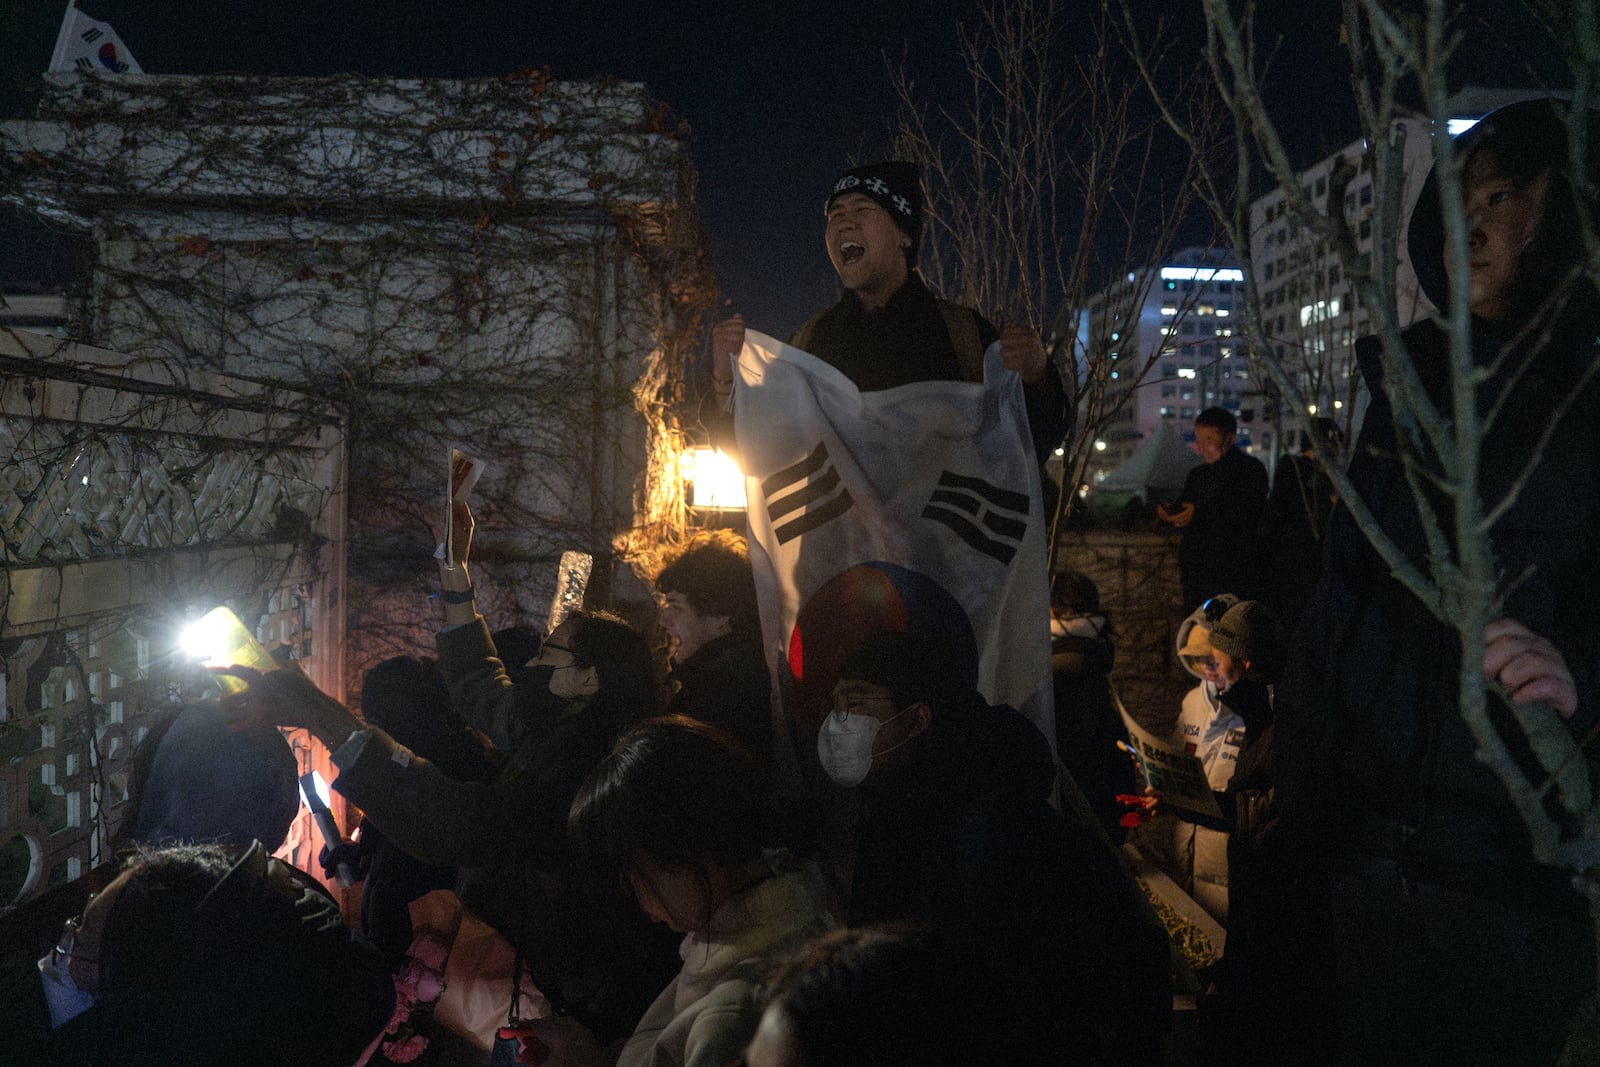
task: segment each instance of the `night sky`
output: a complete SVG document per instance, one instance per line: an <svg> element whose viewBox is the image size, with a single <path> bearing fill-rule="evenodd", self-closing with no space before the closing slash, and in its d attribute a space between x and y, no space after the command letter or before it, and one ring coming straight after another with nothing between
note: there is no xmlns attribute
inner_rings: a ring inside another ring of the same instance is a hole
<svg viewBox="0 0 1600 1067"><path fill-rule="evenodd" d="M691 124L700 195L724 297L758 330L784 337L837 292L822 246L821 208L828 186L853 158L882 158L893 111L885 56L903 57L930 100L952 99L962 88L955 67L956 19L971 10L973 0L857 0L677 4L570 0L351 0L342 4L318 0L83 0L85 13L112 24L147 73L321 75L350 71L377 76L486 77L546 63L560 80L608 74L641 82ZM1334 0L1279 5L1283 43L1274 67L1273 98L1292 110L1291 151L1306 164L1355 137L1357 128ZM1527 19L1502 0L1478 0L1469 6L1490 14L1466 18L1470 44L1455 81L1526 85L1557 76L1552 54ZM64 9L64 0L0 0L0 116L25 114L30 84L47 65ZM0 251L0 287L25 287L41 273L42 245L12 230L9 250ZM1197 3L1140 3L1140 11L1173 10L1187 41L1203 41ZM1080 46L1094 0L1062 0L1069 15L1065 46Z"/></svg>

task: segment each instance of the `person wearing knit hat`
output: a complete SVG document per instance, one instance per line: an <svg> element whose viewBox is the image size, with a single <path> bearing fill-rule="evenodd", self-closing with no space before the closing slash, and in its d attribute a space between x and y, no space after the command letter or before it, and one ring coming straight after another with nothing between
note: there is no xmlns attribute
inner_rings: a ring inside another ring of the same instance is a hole
<svg viewBox="0 0 1600 1067"><path fill-rule="evenodd" d="M1003 364L1022 379L1035 456L1042 464L1059 443L1066 426L1066 397L1058 369L1048 359L1037 331L1017 323L998 330L977 311L937 298L916 271L924 224L924 197L917 165L892 159L848 169L830 184L825 200L824 247L845 291L838 302L809 319L788 341L842 371L863 393L924 381L983 381L983 353L998 340ZM714 439L732 445L732 360L744 346L744 317L736 313L713 328L713 392L702 406L701 417Z"/></svg>
<svg viewBox="0 0 1600 1067"><path fill-rule="evenodd" d="M1219 690L1225 692L1232 685L1248 675L1274 675L1280 657L1281 643L1276 618L1264 603L1256 601L1244 601L1230 608L1212 628L1209 637L1212 655L1216 658Z"/></svg>
<svg viewBox="0 0 1600 1067"><path fill-rule="evenodd" d="M845 196L859 195L878 204L906 239L898 243L908 270L914 270L919 253L923 222L923 199L919 172L914 164L901 161L888 161L850 169L836 180L824 204L825 216L832 216L835 203ZM837 271L841 266L836 257L833 262ZM830 246L829 250L831 259L835 250Z"/></svg>

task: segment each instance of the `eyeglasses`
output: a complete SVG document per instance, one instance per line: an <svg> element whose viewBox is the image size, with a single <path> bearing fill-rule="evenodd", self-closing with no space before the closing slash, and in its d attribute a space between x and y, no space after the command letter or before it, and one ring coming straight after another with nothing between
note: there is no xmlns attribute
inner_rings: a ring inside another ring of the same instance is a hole
<svg viewBox="0 0 1600 1067"><path fill-rule="evenodd" d="M63 960L74 960L91 965L98 965L98 960L76 953L75 948L76 935L82 926L83 917L81 914L67 920L63 926L61 935L56 945L51 951L51 965L60 967ZM95 897L91 895L85 905L85 912Z"/></svg>
<svg viewBox="0 0 1600 1067"><path fill-rule="evenodd" d="M893 696L888 694L854 693L839 693L833 699L831 713L837 715L854 714L865 705L873 703L886 703L893 707Z"/></svg>
<svg viewBox="0 0 1600 1067"><path fill-rule="evenodd" d="M1226 595L1208 598L1202 605L1200 609L1206 622L1212 624L1218 622L1227 612L1232 605L1232 598Z"/></svg>
<svg viewBox="0 0 1600 1067"><path fill-rule="evenodd" d="M552 649L565 652L576 657L576 651L570 647L554 643L547 640L541 646L541 651Z"/></svg>

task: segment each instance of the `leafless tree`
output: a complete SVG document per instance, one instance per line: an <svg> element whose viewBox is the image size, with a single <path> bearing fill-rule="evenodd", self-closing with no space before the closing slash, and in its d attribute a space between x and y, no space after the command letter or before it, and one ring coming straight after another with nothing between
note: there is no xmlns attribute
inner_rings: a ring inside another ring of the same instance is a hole
<svg viewBox="0 0 1600 1067"><path fill-rule="evenodd" d="M960 108L930 107L904 65L890 72L899 101L897 154L920 162L927 177L929 223L924 242L923 271L946 297L1043 330L1050 356L1063 372L1075 417L1063 443L1063 494L1052 524L1051 549L1084 477L1095 442L1154 367L1162 346L1118 360L1113 387L1110 339L1087 336L1087 309L1096 286L1149 264L1171 247L1192 203L1195 175L1222 126L1197 70L1187 78L1185 121L1201 151L1175 176L1164 167L1160 151L1168 135L1144 99L1137 71L1121 53L1107 4L1073 25L1061 0L1006 0L983 8L975 22L960 29L958 53L968 95Z"/></svg>
<svg viewBox="0 0 1600 1067"><path fill-rule="evenodd" d="M1576 738L1549 705L1506 703L1537 761L1539 772L1527 774L1491 721L1488 698L1499 687L1482 676L1485 625L1502 615L1506 597L1527 574L1498 574L1491 531L1546 456L1546 447L1571 402L1600 368L1595 358L1556 410L1512 487L1501 500L1481 497L1480 465L1505 410L1505 394L1481 406L1479 388L1494 371L1521 375L1527 355L1549 338L1532 325L1510 340L1487 368L1472 355L1468 311L1467 219L1462 206L1462 163L1448 136L1433 137L1451 276L1450 311L1433 313L1451 346L1444 388L1430 395L1405 350L1396 313L1396 255L1403 231L1401 97L1412 88L1440 132L1447 126L1446 72L1461 38L1442 0L1404 6L1379 0L1343 0L1343 34L1351 58L1352 88L1374 175L1374 240L1370 263L1362 262L1339 196L1320 211L1294 169L1262 87L1270 47L1257 41L1253 4L1205 0L1207 62L1237 132L1233 165L1205 168L1199 176L1202 193L1243 260L1249 292L1246 324L1257 371L1274 384L1309 433L1308 400L1296 367L1274 353L1249 253L1251 188L1263 177L1284 191L1291 219L1337 252L1371 317L1382 350L1383 388L1395 414L1400 463L1425 527L1428 552L1422 561L1406 553L1386 532L1335 456L1318 455L1346 508L1395 579L1458 639L1461 652L1457 705L1482 761L1502 783L1530 835L1536 861L1571 871L1600 928L1600 808L1595 802L1582 747L1594 738ZM1583 174L1586 114L1600 80L1600 30L1592 3L1541 0L1528 5L1543 19L1571 68L1574 87L1570 136L1574 174ZM1550 322L1578 282L1600 282L1600 250L1593 217L1580 218L1588 259L1549 294L1534 323ZM1201 143L1188 120L1160 93L1171 127L1200 150ZM1563 832L1563 823L1581 826L1581 833Z"/></svg>

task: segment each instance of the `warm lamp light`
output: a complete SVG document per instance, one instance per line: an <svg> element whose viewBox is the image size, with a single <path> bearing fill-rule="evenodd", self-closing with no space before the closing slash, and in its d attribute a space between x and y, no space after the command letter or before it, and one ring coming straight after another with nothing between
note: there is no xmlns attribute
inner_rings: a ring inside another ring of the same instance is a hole
<svg viewBox="0 0 1600 1067"><path fill-rule="evenodd" d="M744 510L747 506L744 476L734 461L721 450L707 447L699 447L684 450L680 462L683 479L690 485L690 502L691 507L724 510Z"/></svg>

